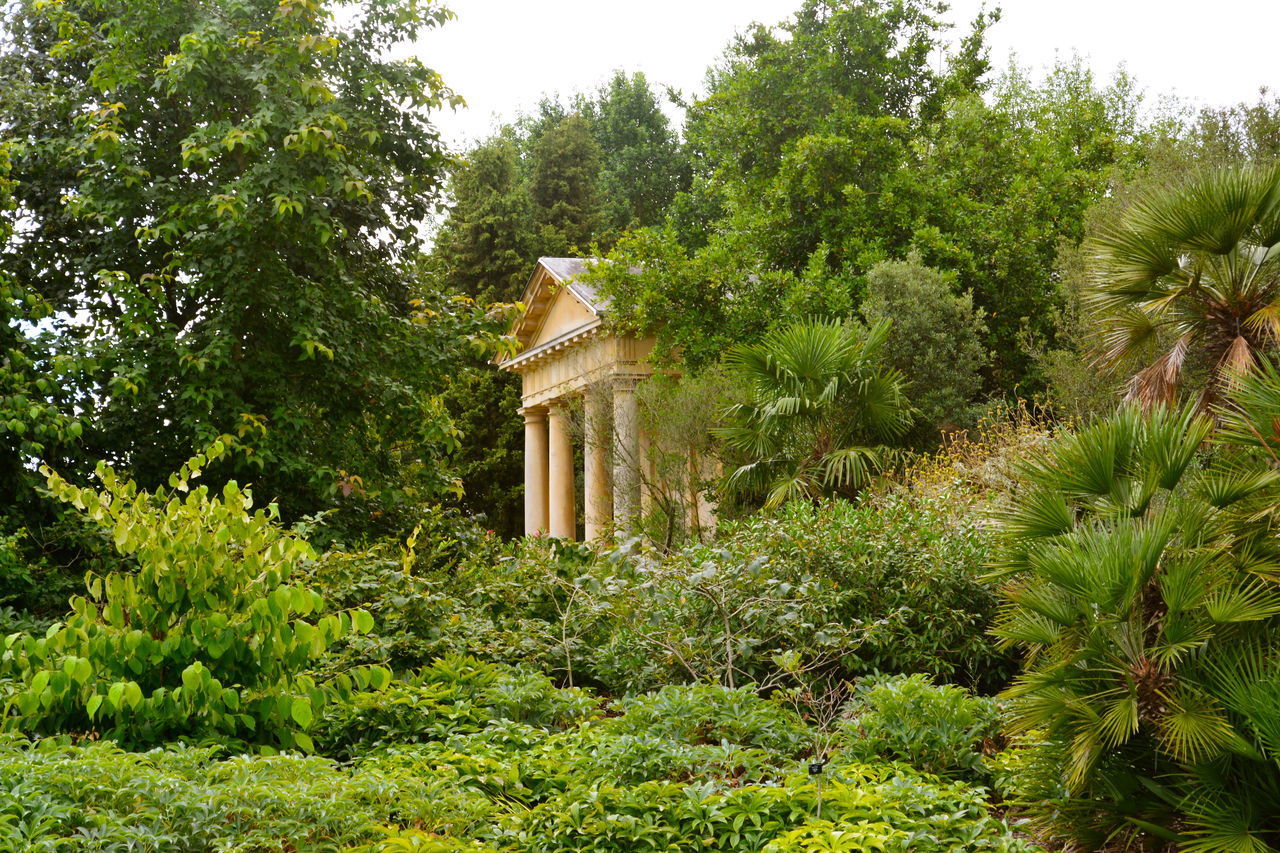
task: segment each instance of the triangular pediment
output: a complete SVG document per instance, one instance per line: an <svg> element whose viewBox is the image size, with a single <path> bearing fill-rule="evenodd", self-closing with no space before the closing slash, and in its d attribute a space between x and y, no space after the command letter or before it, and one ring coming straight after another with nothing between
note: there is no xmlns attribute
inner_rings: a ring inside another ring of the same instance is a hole
<svg viewBox="0 0 1280 853"><path fill-rule="evenodd" d="M529 348L535 348L543 344L566 337L596 324L599 316L589 309L567 287L561 289L554 295L544 318L534 336Z"/></svg>
<svg viewBox="0 0 1280 853"><path fill-rule="evenodd" d="M587 260L574 258L541 258L538 263L521 299L525 310L514 323L512 333L520 343L521 352L528 352L540 346L598 325L600 321L600 310L593 289L574 281L586 268Z"/></svg>

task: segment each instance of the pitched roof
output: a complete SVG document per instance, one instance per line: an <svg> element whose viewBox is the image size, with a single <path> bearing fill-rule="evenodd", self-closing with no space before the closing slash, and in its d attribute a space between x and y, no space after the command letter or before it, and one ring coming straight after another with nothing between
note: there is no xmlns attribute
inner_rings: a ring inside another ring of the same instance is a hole
<svg viewBox="0 0 1280 853"><path fill-rule="evenodd" d="M521 300L525 307L524 313L514 321L512 332L519 341L523 356L529 354L529 347L533 344L558 292L565 290L572 294L596 318L581 329L599 327L601 314L606 306L607 300L601 298L594 287L576 280L595 259L543 257L539 259L526 287Z"/></svg>
<svg viewBox="0 0 1280 853"><path fill-rule="evenodd" d="M575 280L586 272L589 264L599 262L594 258L541 257L538 262L539 267L543 268L559 283L565 285L590 308L598 313L606 308L608 300L599 295L595 286ZM537 278L537 269L530 280L531 285Z"/></svg>

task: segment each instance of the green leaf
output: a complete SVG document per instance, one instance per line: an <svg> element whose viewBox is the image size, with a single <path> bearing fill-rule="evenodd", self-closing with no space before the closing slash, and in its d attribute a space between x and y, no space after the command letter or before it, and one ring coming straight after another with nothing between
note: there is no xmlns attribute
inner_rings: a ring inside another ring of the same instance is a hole
<svg viewBox="0 0 1280 853"><path fill-rule="evenodd" d="M311 702L308 698L296 698L292 701L291 710L291 715L294 721L304 729L309 728L313 720L313 712Z"/></svg>

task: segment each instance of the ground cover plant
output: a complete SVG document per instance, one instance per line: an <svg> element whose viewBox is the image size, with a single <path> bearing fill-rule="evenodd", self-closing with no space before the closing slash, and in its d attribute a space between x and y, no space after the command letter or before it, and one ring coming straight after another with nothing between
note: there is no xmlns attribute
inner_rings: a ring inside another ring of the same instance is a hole
<svg viewBox="0 0 1280 853"><path fill-rule="evenodd" d="M382 730L387 742L363 750L343 765L314 755L226 756L221 747L176 747L129 753L108 742L73 743L57 738L31 743L11 737L0 744L0 850L211 850L372 851L483 849L499 851L770 850L1031 850L986 809L982 789L929 775L907 764L864 763L834 754L816 778L801 759L808 731L794 711L751 693L720 688L670 688L623 704L603 716L600 700L580 703L577 715L521 723L500 706L477 700L478 715L423 708L416 717L436 724L430 734ZM420 680L438 687L486 677L518 678L518 673L454 661ZM395 696L381 695L369 701L396 702Z"/></svg>

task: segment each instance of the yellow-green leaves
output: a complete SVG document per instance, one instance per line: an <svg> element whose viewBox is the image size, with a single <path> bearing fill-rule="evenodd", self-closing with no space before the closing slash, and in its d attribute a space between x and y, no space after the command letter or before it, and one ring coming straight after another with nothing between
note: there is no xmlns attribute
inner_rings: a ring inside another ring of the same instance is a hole
<svg viewBox="0 0 1280 853"><path fill-rule="evenodd" d="M325 604L317 593L289 581L300 561L315 557L310 546L280 525L274 506L255 509L251 494L231 480L217 492L195 482L203 470L227 455L232 440L220 439L189 460L171 477L169 490L144 491L106 466L99 466L100 491L74 486L52 471L44 470L51 493L105 528L120 553L134 556L136 571L86 576L86 596L72 600L72 615L40 639L15 633L0 644L0 676L14 679L6 725L25 731L99 730L127 742L143 742L211 732L291 748L311 749L309 738L303 733L333 692L350 690L350 678L319 686L305 673L331 645L347 635L372 631L374 618L365 611L344 611L315 618ZM390 671L370 667L353 674L362 689L380 689L390 681Z"/></svg>

